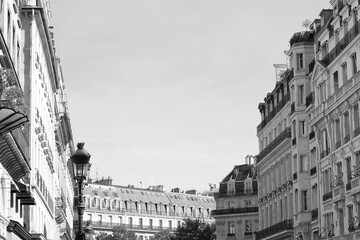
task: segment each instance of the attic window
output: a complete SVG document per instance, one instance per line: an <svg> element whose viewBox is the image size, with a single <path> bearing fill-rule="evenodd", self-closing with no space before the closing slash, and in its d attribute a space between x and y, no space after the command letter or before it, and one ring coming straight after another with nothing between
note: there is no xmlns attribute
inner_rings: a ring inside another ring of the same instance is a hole
<svg viewBox="0 0 360 240"><path fill-rule="evenodd" d="M251 193L253 192L252 185L252 179L248 177L249 178L245 179L244 183L245 183L244 193Z"/></svg>
<svg viewBox="0 0 360 240"><path fill-rule="evenodd" d="M235 181L234 179L230 179L227 183L227 194L230 195L234 195L236 194L235 185Z"/></svg>

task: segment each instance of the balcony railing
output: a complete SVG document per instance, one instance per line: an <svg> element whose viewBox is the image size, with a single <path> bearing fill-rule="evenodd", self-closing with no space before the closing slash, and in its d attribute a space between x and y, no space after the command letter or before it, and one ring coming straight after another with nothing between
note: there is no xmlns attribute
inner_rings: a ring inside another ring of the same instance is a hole
<svg viewBox="0 0 360 240"><path fill-rule="evenodd" d="M261 151L257 157L257 163L258 163L267 155L273 150L281 143L286 139L291 137L291 132L289 127L288 127L275 138L265 149Z"/></svg>
<svg viewBox="0 0 360 240"><path fill-rule="evenodd" d="M338 140L335 144L335 149L337 149L341 147L341 140Z"/></svg>
<svg viewBox="0 0 360 240"><path fill-rule="evenodd" d="M254 212L252 213L258 212L258 207L247 207L243 208L237 208L219 209L213 210L212 213L214 215L221 215L234 214L245 213L249 213Z"/></svg>
<svg viewBox="0 0 360 240"><path fill-rule="evenodd" d="M264 229L259 231L254 234L256 234L256 238L254 239L258 240L263 239L272 235L280 233L284 231L291 230L293 229L293 221L292 219L288 219L283 221L282 221Z"/></svg>
<svg viewBox="0 0 360 240"><path fill-rule="evenodd" d="M359 33L359 22L356 22L354 26L349 30L339 42L322 60L326 65L330 64L349 44Z"/></svg>
<svg viewBox="0 0 360 240"><path fill-rule="evenodd" d="M326 200L332 199L332 192L331 191L323 195L323 202L328 201Z"/></svg>
<svg viewBox="0 0 360 240"><path fill-rule="evenodd" d="M171 227L158 226L144 225L129 224L117 223L108 222L98 221L93 221L92 220L91 225L93 228L113 228L117 226L123 226L128 229L137 230L154 230L152 231L167 230L171 231L174 229Z"/></svg>
<svg viewBox="0 0 360 240"><path fill-rule="evenodd" d="M353 138L357 137L360 133L360 127L359 127L355 129L353 133Z"/></svg>
<svg viewBox="0 0 360 240"><path fill-rule="evenodd" d="M350 134L347 134L344 138L344 144L350 141Z"/></svg>
<svg viewBox="0 0 360 240"><path fill-rule="evenodd" d="M327 149L321 152L320 154L320 158L322 159L328 155L329 155L330 151L330 150L328 147Z"/></svg>
<svg viewBox="0 0 360 240"><path fill-rule="evenodd" d="M269 113L264 119L257 127L257 131L259 132L275 117L284 107L290 100L290 95L289 93L285 95L276 106L273 111ZM289 74L285 77L291 80L293 77L293 70L288 70Z"/></svg>

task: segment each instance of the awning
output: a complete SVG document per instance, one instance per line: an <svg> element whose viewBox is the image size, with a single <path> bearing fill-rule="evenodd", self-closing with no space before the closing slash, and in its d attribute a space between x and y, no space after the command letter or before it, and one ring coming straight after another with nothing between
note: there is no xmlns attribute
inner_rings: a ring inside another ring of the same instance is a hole
<svg viewBox="0 0 360 240"><path fill-rule="evenodd" d="M16 195L16 199L18 200L19 198L21 206L22 205L36 205L35 200L30 191L28 186L20 182L16 181L14 181L14 184L16 184L16 186L12 185L11 188L11 192L14 193L15 191Z"/></svg>
<svg viewBox="0 0 360 240"><path fill-rule="evenodd" d="M22 125L29 121L27 116L24 114L20 112L18 112L11 108L5 107L0 107L0 134L3 134L13 130L14 129L21 126Z"/></svg>
<svg viewBox="0 0 360 240"><path fill-rule="evenodd" d="M17 144L10 134L1 135L0 133L0 162L8 172L12 178L13 180L17 181L28 173L30 172L30 167L26 160L24 158L22 154L19 150Z"/></svg>
<svg viewBox="0 0 360 240"><path fill-rule="evenodd" d="M14 232L20 239L25 240L31 240L31 236L29 232L18 222L13 220L10 220L10 222L8 226L7 227L7 231L10 232Z"/></svg>

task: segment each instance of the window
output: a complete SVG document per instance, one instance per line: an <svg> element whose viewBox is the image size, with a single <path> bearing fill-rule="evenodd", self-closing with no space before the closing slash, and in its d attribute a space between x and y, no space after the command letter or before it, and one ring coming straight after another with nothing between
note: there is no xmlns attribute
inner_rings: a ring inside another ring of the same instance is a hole
<svg viewBox="0 0 360 240"><path fill-rule="evenodd" d="M342 67L342 71L343 83L346 83L348 79L347 76L347 63L346 62L340 67Z"/></svg>
<svg viewBox="0 0 360 240"><path fill-rule="evenodd" d="M235 195L236 191L235 190L235 181L234 179L230 179L227 183L227 194L230 195Z"/></svg>
<svg viewBox="0 0 360 240"><path fill-rule="evenodd" d="M297 70L302 70L303 68L303 55L304 54L300 53L296 55L297 59Z"/></svg>
<svg viewBox="0 0 360 240"><path fill-rule="evenodd" d="M298 104L304 104L305 102L304 89L304 85L300 85L299 87L298 85Z"/></svg>
<svg viewBox="0 0 360 240"><path fill-rule="evenodd" d="M297 172L297 155L294 155L293 162L294 162L293 166L294 170L294 172Z"/></svg>
<svg viewBox="0 0 360 240"><path fill-rule="evenodd" d="M324 194L329 193L331 190L330 186L331 180L331 168L329 168L323 172L323 182Z"/></svg>
<svg viewBox="0 0 360 240"><path fill-rule="evenodd" d="M308 210L307 197L307 190L303 191L301 193L302 197L301 195L302 201L302 210L304 211Z"/></svg>
<svg viewBox="0 0 360 240"><path fill-rule="evenodd" d="M129 223L128 223L130 228L132 228L133 222L133 221L132 217L129 217L128 221L129 219Z"/></svg>
<svg viewBox="0 0 360 240"><path fill-rule="evenodd" d="M228 235L233 236L235 236L235 228L234 221L228 221Z"/></svg>
<svg viewBox="0 0 360 240"><path fill-rule="evenodd" d="M229 201L228 204L229 209L233 209L234 207L234 202L233 201Z"/></svg>
<svg viewBox="0 0 360 240"><path fill-rule="evenodd" d="M141 218L139 218L139 227L142 228L143 226L143 219Z"/></svg>
<svg viewBox="0 0 360 240"><path fill-rule="evenodd" d="M99 224L102 224L102 215L98 215L99 219Z"/></svg>
<svg viewBox="0 0 360 240"><path fill-rule="evenodd" d="M353 220L353 205L348 205L348 221L350 224Z"/></svg>
<svg viewBox="0 0 360 240"><path fill-rule="evenodd" d="M159 220L159 228L162 229L163 227L163 221L161 220Z"/></svg>
<svg viewBox="0 0 360 240"><path fill-rule="evenodd" d="M307 171L308 168L307 163L307 159L306 155L301 155L300 158L300 171Z"/></svg>
<svg viewBox="0 0 360 240"><path fill-rule="evenodd" d="M341 145L341 132L340 121L341 120L337 119L335 121L335 130L336 146Z"/></svg>
<svg viewBox="0 0 360 240"><path fill-rule="evenodd" d="M306 132L306 130L305 121L299 121L299 133L301 136L305 136Z"/></svg>
<svg viewBox="0 0 360 240"><path fill-rule="evenodd" d="M333 78L334 92L336 92L339 88L338 72L338 71L337 71L333 73Z"/></svg>
<svg viewBox="0 0 360 240"><path fill-rule="evenodd" d="M295 213L299 212L298 211L298 189L295 189Z"/></svg>
<svg viewBox="0 0 360 240"><path fill-rule="evenodd" d="M356 54L355 52L352 56L351 54L352 69L352 73L353 75L356 74L357 70L357 59Z"/></svg>
<svg viewBox="0 0 360 240"><path fill-rule="evenodd" d="M344 113L344 137L345 137L344 141L345 143L349 141L347 140L350 140L350 127L349 116L349 112L345 112L347 113Z"/></svg>
<svg viewBox="0 0 360 240"><path fill-rule="evenodd" d="M149 225L150 229L153 229L153 219L149 219Z"/></svg>
<svg viewBox="0 0 360 240"><path fill-rule="evenodd" d="M317 185L318 184L313 185L312 190L312 197L311 195L312 199L312 209L314 209L318 208L317 196L318 192Z"/></svg>
<svg viewBox="0 0 360 240"><path fill-rule="evenodd" d="M353 109L353 111L354 117L353 115L354 121L354 132L355 130L354 137L356 137L359 133L360 127L359 110L359 106L360 105L356 104Z"/></svg>
<svg viewBox="0 0 360 240"><path fill-rule="evenodd" d="M349 183L351 179L351 174L350 176L351 170L351 158L349 157L345 159L346 166L347 176L348 176L347 179Z"/></svg>
<svg viewBox="0 0 360 240"><path fill-rule="evenodd" d="M109 216L109 222L111 225L113 221L112 216Z"/></svg>
<svg viewBox="0 0 360 240"><path fill-rule="evenodd" d="M170 231L172 230L172 221L170 220L169 219L168 224Z"/></svg>
<svg viewBox="0 0 360 240"><path fill-rule="evenodd" d="M244 180L245 185L244 192L247 193L252 193L253 189L252 188L252 179L250 178L248 178Z"/></svg>
<svg viewBox="0 0 360 240"><path fill-rule="evenodd" d="M245 200L245 203L246 207L251 207L251 200Z"/></svg>
<svg viewBox="0 0 360 240"><path fill-rule="evenodd" d="M118 220L119 224L122 224L122 217L120 216L119 215Z"/></svg>
<svg viewBox="0 0 360 240"><path fill-rule="evenodd" d="M88 219L91 223L92 219L92 214L88 214Z"/></svg>
<svg viewBox="0 0 360 240"><path fill-rule="evenodd" d="M251 220L245 220L245 233L252 233L252 224Z"/></svg>

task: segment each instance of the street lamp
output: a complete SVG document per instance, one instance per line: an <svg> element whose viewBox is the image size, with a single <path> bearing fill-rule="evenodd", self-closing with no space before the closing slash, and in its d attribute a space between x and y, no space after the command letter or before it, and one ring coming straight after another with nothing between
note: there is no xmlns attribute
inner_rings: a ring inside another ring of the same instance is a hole
<svg viewBox="0 0 360 240"><path fill-rule="evenodd" d="M86 240L92 240L93 238L94 231L90 224L91 224L89 220L84 228L85 236Z"/></svg>
<svg viewBox="0 0 360 240"><path fill-rule="evenodd" d="M83 231L83 216L85 207L84 205L82 193L83 187L83 183L86 179L89 170L91 166L91 164L89 163L91 155L84 149L84 143L78 143L77 146L78 149L75 152L71 157L71 161L73 162L74 168L74 178L76 181L78 185L79 190L77 191L79 192L78 197L78 210L79 226L78 233L76 237L76 240L86 240L85 235Z"/></svg>

